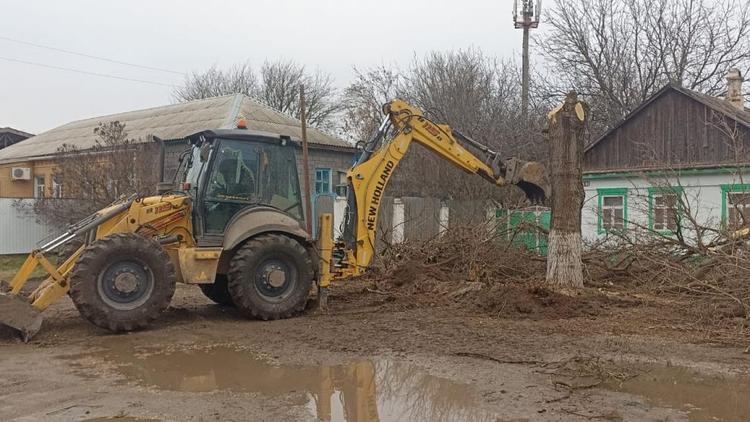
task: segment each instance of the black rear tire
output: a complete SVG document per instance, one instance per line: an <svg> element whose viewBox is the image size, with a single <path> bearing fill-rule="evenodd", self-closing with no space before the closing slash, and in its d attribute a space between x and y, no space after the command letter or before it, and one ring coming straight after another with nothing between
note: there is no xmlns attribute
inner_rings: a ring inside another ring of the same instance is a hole
<svg viewBox="0 0 750 422"><path fill-rule="evenodd" d="M223 274L217 274L213 284L200 284L198 285L204 295L218 305L229 306L233 306L232 299L228 289L228 283L227 276Z"/></svg>
<svg viewBox="0 0 750 422"><path fill-rule="evenodd" d="M145 327L154 320L168 307L175 290L175 271L168 255L157 241L134 234L124 233L107 236L94 242L86 248L78 259L70 275L70 296L81 315L93 324L116 332L137 330Z"/></svg>
<svg viewBox="0 0 750 422"><path fill-rule="evenodd" d="M291 317L303 311L307 302L313 279L313 263L307 250L296 240L280 234L268 234L253 238L240 247L230 263L230 270L228 274L228 287L233 302L242 313L250 317L266 320L272 320Z"/></svg>

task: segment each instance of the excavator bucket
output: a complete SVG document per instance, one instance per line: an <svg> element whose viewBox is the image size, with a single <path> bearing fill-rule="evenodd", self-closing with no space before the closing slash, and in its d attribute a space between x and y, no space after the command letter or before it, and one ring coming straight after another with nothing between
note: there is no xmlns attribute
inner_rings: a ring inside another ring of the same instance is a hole
<svg viewBox="0 0 750 422"><path fill-rule="evenodd" d="M535 162L526 162L521 167L513 181L514 184L523 190L529 200L533 204L543 204L549 195L550 190L545 168L541 163Z"/></svg>
<svg viewBox="0 0 750 422"><path fill-rule="evenodd" d="M40 311L34 307L20 296L4 293L0 293L0 326L4 326L9 328L20 335L23 341L27 341L38 332L42 324L43 319Z"/></svg>

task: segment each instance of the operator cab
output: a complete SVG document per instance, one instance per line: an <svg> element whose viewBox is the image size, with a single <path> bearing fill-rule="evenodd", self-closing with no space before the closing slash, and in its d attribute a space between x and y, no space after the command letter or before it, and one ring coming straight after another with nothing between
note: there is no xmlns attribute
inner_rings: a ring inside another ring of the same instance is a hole
<svg viewBox="0 0 750 422"><path fill-rule="evenodd" d="M188 137L191 147L182 176L182 189L194 199L193 216L195 237L199 244L209 244L219 242L234 217L256 208L270 208L281 212L300 222L304 219L295 153L296 144L288 137L244 129L202 131Z"/></svg>

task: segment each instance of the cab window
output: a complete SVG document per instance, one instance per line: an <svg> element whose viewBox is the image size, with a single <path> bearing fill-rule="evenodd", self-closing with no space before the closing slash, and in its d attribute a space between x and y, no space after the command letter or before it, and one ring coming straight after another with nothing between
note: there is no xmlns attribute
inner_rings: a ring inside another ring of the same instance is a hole
<svg viewBox="0 0 750 422"><path fill-rule="evenodd" d="M238 212L249 206L265 205L279 209L298 219L302 218L301 201L293 147L258 141L238 140L230 140L222 139L213 153L215 157L207 183L204 202L205 228L207 233L223 233L229 220Z"/></svg>

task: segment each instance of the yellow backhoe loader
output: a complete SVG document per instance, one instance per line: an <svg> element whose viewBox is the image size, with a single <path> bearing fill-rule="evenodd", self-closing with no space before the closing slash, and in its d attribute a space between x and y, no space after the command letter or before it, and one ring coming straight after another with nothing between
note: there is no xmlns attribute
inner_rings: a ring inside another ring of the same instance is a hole
<svg viewBox="0 0 750 422"><path fill-rule="evenodd" d="M182 155L178 171L179 183L160 183L158 196L134 196L118 201L70 227L63 234L35 249L0 295L0 323L13 328L27 339L40 329L42 321L41 312L65 295L69 295L81 315L95 325L117 332L144 328L169 306L177 282L197 284L208 297L217 303L234 305L246 316L268 320L290 317L304 310L315 281L318 285L321 305L325 306L330 281L358 276L372 263L379 206L389 180L413 140L462 169L478 175L499 186L514 184L523 189L533 203L545 199L547 184L541 164L501 158L497 152L423 116L420 110L399 99L384 105L385 119L372 139L362 145L361 157L348 173L348 204L343 238L333 242L331 214L321 215L318 241L306 233L295 156L295 141L287 137L245 129L207 130L188 137L192 147ZM55 268L47 256L76 239L82 239L84 244ZM38 265L49 275L38 287L29 292L23 288Z"/></svg>

